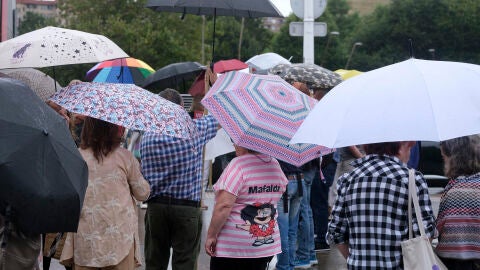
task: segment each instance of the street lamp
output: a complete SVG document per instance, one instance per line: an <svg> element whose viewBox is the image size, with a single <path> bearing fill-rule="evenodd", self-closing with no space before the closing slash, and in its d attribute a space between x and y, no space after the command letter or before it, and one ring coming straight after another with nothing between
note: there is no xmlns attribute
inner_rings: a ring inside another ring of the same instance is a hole
<svg viewBox="0 0 480 270"><path fill-rule="evenodd" d="M434 60L435 60L435 49L434 48L430 48L429 50L428 48L428 51L431 55L431 59Z"/></svg>
<svg viewBox="0 0 480 270"><path fill-rule="evenodd" d="M321 57L322 60L320 65L323 67L326 59L327 53L331 39L334 36L338 36L340 33L337 31L331 31L327 40L327 42Z"/></svg>
<svg viewBox="0 0 480 270"><path fill-rule="evenodd" d="M351 59L356 47L358 46L362 46L364 44L361 42L355 42L352 47L351 51L346 64L345 66L345 70L347 70L349 66Z"/></svg>

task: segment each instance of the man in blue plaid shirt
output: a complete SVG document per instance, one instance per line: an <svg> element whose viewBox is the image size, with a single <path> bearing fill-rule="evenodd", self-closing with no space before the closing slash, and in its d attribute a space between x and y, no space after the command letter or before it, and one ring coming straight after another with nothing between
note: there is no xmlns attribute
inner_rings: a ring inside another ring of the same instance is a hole
<svg viewBox="0 0 480 270"><path fill-rule="evenodd" d="M353 162L354 170L341 176L338 181L338 196L332 211L332 219L329 225L327 237L330 244L336 244L341 253L347 260L348 269L403 269L401 242L408 239L408 180L409 176L407 164L410 154L410 149L416 142L390 142L364 145L364 150L368 155ZM422 209L423 225L427 236L431 238L435 236L435 220L426 182L422 175L417 172L415 177L420 208ZM413 218L415 235L419 235L417 220Z"/></svg>
<svg viewBox="0 0 480 270"><path fill-rule="evenodd" d="M153 133L144 133L140 149L141 155L142 174L150 183L151 191L145 216L145 249L146 269L166 270L168 266L171 248L173 249L172 262L172 269L194 270L195 268L200 246L202 223L202 215L200 207L203 163L203 149L205 144L217 134L218 122L211 116L206 116L194 120L197 130L197 137L189 139L181 139ZM172 89L166 89L159 95L177 104L182 105L182 99L179 93Z"/></svg>

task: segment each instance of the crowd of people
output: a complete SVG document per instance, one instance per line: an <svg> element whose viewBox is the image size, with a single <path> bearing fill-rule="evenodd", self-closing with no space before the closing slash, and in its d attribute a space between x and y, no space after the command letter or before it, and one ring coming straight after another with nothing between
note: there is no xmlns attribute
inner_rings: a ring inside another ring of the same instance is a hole
<svg viewBox="0 0 480 270"><path fill-rule="evenodd" d="M204 145L214 137L220 127L218 121L210 114L193 120L198 135L187 140L150 132L141 135L140 154L138 158L121 146L125 128L98 119L71 114L52 102L48 104L65 119L88 167L88 184L77 232L44 235L44 269L49 269L50 257L56 257L68 269L134 269L142 264L138 224L139 202L146 202L144 252L146 269L167 269L170 262L173 269L196 269L199 252L205 252L211 257L210 269L267 269L273 257L277 256L276 270L287 270L310 267L318 263L316 252L336 247L346 259L348 269L403 269L401 242L408 238L408 165L415 142L409 141L378 143L346 147L297 167L264 154L234 144L236 157L230 161L213 187L215 194L215 203L203 250L201 246L202 218L202 182ZM421 172L415 172L415 182L423 220L414 220L414 233L418 235L421 225L430 239L438 238L437 253L449 269L480 269L480 169L480 135L472 135L441 142L441 150L445 163L445 174L451 179L443 192L437 218L433 210L427 184ZM300 81L293 81L292 86L319 100L330 89L312 88ZM176 104L183 105L182 96L175 89L164 89L159 95ZM9 264L7 252L0 256L0 265ZM0 218L2 240L6 236L4 220ZM22 269L34 269L32 264Z"/></svg>

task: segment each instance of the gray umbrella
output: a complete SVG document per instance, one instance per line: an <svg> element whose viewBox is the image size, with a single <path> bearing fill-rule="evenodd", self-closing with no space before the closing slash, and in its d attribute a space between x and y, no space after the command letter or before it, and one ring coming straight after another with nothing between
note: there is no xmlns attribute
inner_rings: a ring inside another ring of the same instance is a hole
<svg viewBox="0 0 480 270"><path fill-rule="evenodd" d="M21 68L17 69L6 69L0 70L0 72L5 74L9 77L24 82L28 86L39 96L42 101L45 101L51 96L55 93L56 89L62 88L62 86L52 78L43 72L36 69L30 68Z"/></svg>
<svg viewBox="0 0 480 270"><path fill-rule="evenodd" d="M166 66L149 75L142 86L143 88L151 90L162 90L168 87L175 88L182 82L184 83L186 80L193 79L203 71L206 67L202 65L197 62L181 62L177 63L174 63Z"/></svg>
<svg viewBox="0 0 480 270"><path fill-rule="evenodd" d="M297 63L290 65L280 64L270 69L269 73L277 75L290 82L295 81L302 82L306 84L312 88L331 88L343 81L340 75L334 72L314 64Z"/></svg>
<svg viewBox="0 0 480 270"><path fill-rule="evenodd" d="M174 12L178 13L200 15L213 15L214 19L213 37L212 44L212 63L214 62L215 36L215 30L216 16L229 16L253 18L264 17L284 17L274 5L268 0L193 0L189 1L181 0L148 0L147 5L146 6L156 11Z"/></svg>
<svg viewBox="0 0 480 270"><path fill-rule="evenodd" d="M0 78L0 213L5 214L8 208L12 209L12 219L24 233L70 232L76 232L88 181L88 169L73 140L65 120L35 95L25 84L13 79Z"/></svg>

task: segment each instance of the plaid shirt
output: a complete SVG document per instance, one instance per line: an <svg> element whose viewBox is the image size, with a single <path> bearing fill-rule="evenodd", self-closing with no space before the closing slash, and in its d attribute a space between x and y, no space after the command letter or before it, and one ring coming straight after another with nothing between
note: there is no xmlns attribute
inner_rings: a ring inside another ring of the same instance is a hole
<svg viewBox="0 0 480 270"><path fill-rule="evenodd" d="M401 241L408 239L408 167L396 157L389 156L369 155L363 158L355 160L352 165L356 167L354 171L342 175L338 180L338 196L332 211L332 219L329 225L327 236L330 243L348 243L350 255L347 259L348 269L403 269L402 260ZM416 173L416 183L419 201L426 233L428 237L433 237L435 232L435 222L427 185L421 173ZM415 235L419 235L418 226L415 218L413 218Z"/></svg>
<svg viewBox="0 0 480 270"><path fill-rule="evenodd" d="M202 160L203 156L203 146L216 135L218 123L213 116L210 115L194 120L197 130L197 137L186 140L164 135L148 132L143 135L140 150L142 172L145 178L150 184L151 189L150 198L161 196L166 196L181 199L186 199L196 201L200 201L203 164Z"/></svg>

